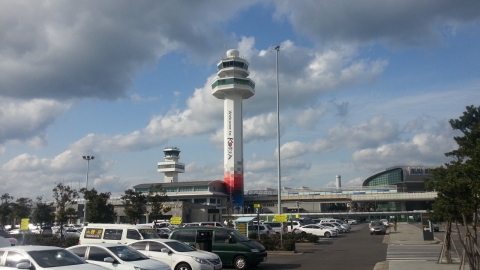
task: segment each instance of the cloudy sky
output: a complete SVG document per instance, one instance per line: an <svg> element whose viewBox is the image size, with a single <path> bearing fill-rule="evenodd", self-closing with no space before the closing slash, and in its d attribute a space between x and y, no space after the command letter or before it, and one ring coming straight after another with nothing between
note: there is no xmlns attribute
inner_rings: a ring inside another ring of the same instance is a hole
<svg viewBox="0 0 480 270"><path fill-rule="evenodd" d="M223 179L223 102L211 95L211 85L216 75L216 65L228 49L237 49L250 64L251 78L256 84L256 95L243 102L245 181L246 190L277 187L276 94L276 55L272 46L280 45L279 61L282 187L323 187L332 185L336 175L341 175L343 185L358 186L367 177L388 167L402 165L439 165L448 160L442 154L456 147L448 120L459 117L468 105L480 106L480 2L436 0L300 1L37 1L3 0L0 6L0 194L8 193L16 198L41 196L50 200L55 183L63 182L77 189L86 185L87 162L81 156L92 155L96 158L90 162L89 187L118 194L137 184L163 182L163 174L157 172L157 162L163 161L163 148L176 145L182 151L180 161L186 163L186 173L179 175L180 181Z"/></svg>

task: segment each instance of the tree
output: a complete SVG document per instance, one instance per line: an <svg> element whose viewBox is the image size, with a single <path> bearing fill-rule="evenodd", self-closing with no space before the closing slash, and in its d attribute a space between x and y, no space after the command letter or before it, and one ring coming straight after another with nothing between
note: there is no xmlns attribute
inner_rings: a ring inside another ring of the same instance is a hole
<svg viewBox="0 0 480 270"><path fill-rule="evenodd" d="M53 223L55 216L53 212L52 211L53 203L48 204L44 202L42 202L42 197L40 196L36 198L36 201L34 209L31 215L32 219L34 223L43 224L49 225Z"/></svg>
<svg viewBox="0 0 480 270"><path fill-rule="evenodd" d="M107 223L114 222L116 215L115 210L114 212L114 207L109 201L111 193L110 192L102 193L98 194L98 193L95 189L87 190L86 188L82 188L79 192L84 194L84 199L88 201L86 204L87 212L87 221L95 223Z"/></svg>
<svg viewBox="0 0 480 270"><path fill-rule="evenodd" d="M147 202L146 195L142 194L142 192L137 192L132 189L125 190L125 195L122 195L121 198L124 208L125 215L127 219L130 223L135 224L140 220L145 211L146 204Z"/></svg>
<svg viewBox="0 0 480 270"><path fill-rule="evenodd" d="M165 214L171 210L171 207L167 207L162 203L168 200L168 196L167 196L165 191L162 188L160 184L156 184L158 185L151 185L149 189L147 197L147 201L151 208L150 209L149 218L155 221Z"/></svg>
<svg viewBox="0 0 480 270"><path fill-rule="evenodd" d="M67 222L70 223L74 223L74 221L78 215L78 211L74 208L72 207L68 207L65 212L65 214L67 218Z"/></svg>
<svg viewBox="0 0 480 270"><path fill-rule="evenodd" d="M435 179L432 187L437 189L438 202L436 201L433 209L439 212L437 218L442 218L445 220L455 221L458 230L458 222L460 218L461 223L467 225L471 222L473 226L466 226L465 235L464 239L460 239L463 246L466 258L471 269L480 269L480 253L478 249L477 236L477 229L478 209L480 205L480 107L467 106L466 110L459 119L451 119L449 122L453 129L460 132L462 136L455 136L454 139L458 145L457 149L444 154L454 160L433 171L439 179ZM454 212L458 213L458 216L454 215Z"/></svg>
<svg viewBox="0 0 480 270"><path fill-rule="evenodd" d="M1 203L0 206L0 222L3 227L9 220L10 220L12 211L11 206L11 202L14 198L7 193L4 193L0 198Z"/></svg>
<svg viewBox="0 0 480 270"><path fill-rule="evenodd" d="M61 238L63 238L63 223L67 221L68 219L67 213L66 209L68 204L73 204L78 197L78 192L74 189L72 189L68 186L66 186L60 183L53 189L53 196L56 202L57 211L56 218L59 223L60 221L60 226Z"/></svg>
<svg viewBox="0 0 480 270"><path fill-rule="evenodd" d="M23 218L29 218L30 216L32 205L32 200L28 198L22 197L17 199L15 203L12 203L12 208L11 206L12 211L11 216L18 221L22 219Z"/></svg>

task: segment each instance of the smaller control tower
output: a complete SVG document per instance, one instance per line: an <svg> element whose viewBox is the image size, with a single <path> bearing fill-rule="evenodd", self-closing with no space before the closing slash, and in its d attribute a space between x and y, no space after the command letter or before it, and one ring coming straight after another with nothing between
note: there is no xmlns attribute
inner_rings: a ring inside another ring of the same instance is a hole
<svg viewBox="0 0 480 270"><path fill-rule="evenodd" d="M185 164L178 162L179 158L179 154L181 151L176 147L166 147L164 150L164 162L158 162L158 172L161 172L165 173L164 182L167 183L178 182L178 173L185 173Z"/></svg>

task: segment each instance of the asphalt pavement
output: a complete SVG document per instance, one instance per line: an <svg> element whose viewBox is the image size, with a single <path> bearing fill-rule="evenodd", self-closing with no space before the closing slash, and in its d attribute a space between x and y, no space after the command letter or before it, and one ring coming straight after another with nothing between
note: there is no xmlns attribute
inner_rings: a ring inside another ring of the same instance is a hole
<svg viewBox="0 0 480 270"><path fill-rule="evenodd" d="M403 223L398 223L396 231L391 227L389 228L390 232L384 237L384 243L389 245L389 250L396 251L396 253L392 255L387 255L387 261L377 263L374 270L429 270L433 269L446 270L457 270L460 266L458 258L451 264L437 263L438 257L440 253L442 242L436 238L432 241L423 241L423 231L413 224ZM464 269L470 269L466 264ZM410 251L410 256L406 255Z"/></svg>

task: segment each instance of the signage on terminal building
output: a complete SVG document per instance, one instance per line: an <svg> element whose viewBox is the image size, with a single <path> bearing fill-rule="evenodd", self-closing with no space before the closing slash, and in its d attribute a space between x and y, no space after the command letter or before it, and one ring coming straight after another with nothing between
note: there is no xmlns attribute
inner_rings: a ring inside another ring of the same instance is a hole
<svg viewBox="0 0 480 270"><path fill-rule="evenodd" d="M430 175L429 170L430 170L429 168L417 167L408 167L409 174L412 175Z"/></svg>

